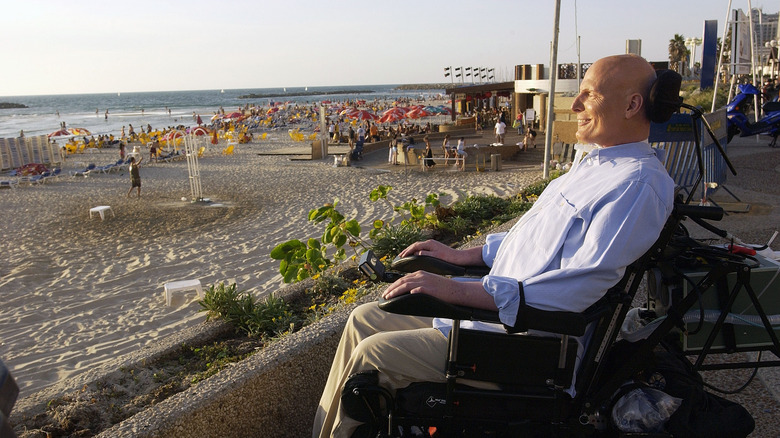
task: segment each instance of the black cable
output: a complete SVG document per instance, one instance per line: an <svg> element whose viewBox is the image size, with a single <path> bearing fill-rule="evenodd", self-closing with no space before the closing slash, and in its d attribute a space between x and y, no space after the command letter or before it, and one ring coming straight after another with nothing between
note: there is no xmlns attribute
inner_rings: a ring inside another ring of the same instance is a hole
<svg viewBox="0 0 780 438"><path fill-rule="evenodd" d="M756 377L759 366L757 365L753 370L752 374L748 379L743 385L736 389L730 390L726 390L719 388L715 386L702 381L703 385L708 388L723 394L730 395L736 394L744 390L754 379ZM758 352L757 362L760 362L761 360L762 351Z"/></svg>

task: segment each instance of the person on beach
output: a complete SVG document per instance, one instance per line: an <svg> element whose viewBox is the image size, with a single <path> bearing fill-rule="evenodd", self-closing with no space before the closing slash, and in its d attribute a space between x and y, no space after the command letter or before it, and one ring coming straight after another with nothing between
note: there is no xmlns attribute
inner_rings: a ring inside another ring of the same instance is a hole
<svg viewBox="0 0 780 438"><path fill-rule="evenodd" d="M634 55L618 55L597 60L587 71L571 107L578 119L577 138L579 142L596 146L586 159L552 182L534 204L508 232L488 235L484 246L458 250L433 240L413 243L398 256L427 255L459 265L485 265L490 267L489 274L478 280L457 280L422 271L406 275L388 286L382 295L385 300L408 293L424 293L454 304L498 311L502 324L473 323L472 329L502 332L523 328L523 306L553 311L581 312L600 299L623 275L627 266L647 251L657 238L672 210L675 184L647 141L650 125L646 107L650 88L656 76L653 67L641 57ZM444 382L449 321L386 313L374 302L361 305L352 312L344 330L315 417L313 437L349 437L360 423L346 416L340 405L342 389L349 376L362 371L378 370L379 384L392 393L414 382ZM580 352L587 339L577 338Z"/></svg>
<svg viewBox="0 0 780 438"><path fill-rule="evenodd" d="M459 159L461 164L458 170L465 171L465 164L468 154L465 150L465 144L464 137L460 137L457 144L456 155L456 167Z"/></svg>
<svg viewBox="0 0 780 438"><path fill-rule="evenodd" d="M522 151L527 151L528 147L531 143L531 139L530 130L527 130L524 136L523 135L522 147Z"/></svg>
<svg viewBox="0 0 780 438"><path fill-rule="evenodd" d="M357 132L358 142L362 144L365 140L365 138L366 132L361 123L361 125L358 128Z"/></svg>
<svg viewBox="0 0 780 438"><path fill-rule="evenodd" d="M158 137L155 137L150 147L150 162L153 160L157 161L156 160L159 148L159 142L157 138Z"/></svg>
<svg viewBox="0 0 780 438"><path fill-rule="evenodd" d="M378 128L376 124L377 123L371 124L369 121L369 127L370 137L372 142L380 141L380 137L378 132Z"/></svg>
<svg viewBox="0 0 780 438"><path fill-rule="evenodd" d="M129 198L134 188L137 188L137 197L140 198L141 185L140 170L140 164L143 160L142 156L136 163L134 156L130 158L129 170L131 178L131 187L127 194Z"/></svg>
<svg viewBox="0 0 780 438"><path fill-rule="evenodd" d="M125 156L125 146L124 142L120 142L119 147L119 151L120 159L123 160L124 160Z"/></svg>
<svg viewBox="0 0 780 438"><path fill-rule="evenodd" d="M503 145L506 126L505 122L501 119L499 119L497 123L495 125L495 131L496 143Z"/></svg>
<svg viewBox="0 0 780 438"><path fill-rule="evenodd" d="M355 132L352 126L353 125L349 125L348 132L348 140L350 149L351 151L354 147L355 137Z"/></svg>
<svg viewBox="0 0 780 438"><path fill-rule="evenodd" d="M388 164L398 165L397 155L398 157L397 150L397 133L394 133L391 138L389 143L389 147Z"/></svg>
<svg viewBox="0 0 780 438"><path fill-rule="evenodd" d="M424 163L423 170L425 171L431 168L436 164L433 159L433 155L429 140L426 135L423 139L425 143L426 147L425 146Z"/></svg>
<svg viewBox="0 0 780 438"><path fill-rule="evenodd" d="M453 158L454 156L454 151L453 151L449 141L450 137L450 135L446 133L442 143L442 147L444 155L444 165L447 166L450 153L453 153Z"/></svg>

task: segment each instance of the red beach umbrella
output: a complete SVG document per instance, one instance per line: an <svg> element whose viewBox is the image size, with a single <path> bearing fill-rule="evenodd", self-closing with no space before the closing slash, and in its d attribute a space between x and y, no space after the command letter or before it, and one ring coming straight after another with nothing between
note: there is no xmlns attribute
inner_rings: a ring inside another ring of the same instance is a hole
<svg viewBox="0 0 780 438"><path fill-rule="evenodd" d="M162 138L162 140L166 141L170 141L178 137L181 137L185 134L181 131L175 130L177 131L171 131L165 134Z"/></svg>
<svg viewBox="0 0 780 438"><path fill-rule="evenodd" d="M198 126L191 130L190 133L195 135L198 136L204 135L208 135L209 133L208 129L202 126Z"/></svg>
<svg viewBox="0 0 780 438"><path fill-rule="evenodd" d="M244 117L243 113L239 112L233 112L223 117L226 119L241 119Z"/></svg>
<svg viewBox="0 0 780 438"><path fill-rule="evenodd" d="M401 112L387 112L377 121L380 123L390 123L397 122L404 119L405 118L405 114Z"/></svg>
<svg viewBox="0 0 780 438"><path fill-rule="evenodd" d="M411 111L406 114L406 117L414 119L419 118L431 116L432 114L423 108L419 108Z"/></svg>
<svg viewBox="0 0 780 438"><path fill-rule="evenodd" d="M53 132L49 134L48 135L49 138L54 137L71 135L67 129L60 129L60 130Z"/></svg>
<svg viewBox="0 0 780 438"><path fill-rule="evenodd" d="M345 116L352 119L361 120L378 120L379 118L380 117L366 110L360 110L352 114L347 115Z"/></svg>

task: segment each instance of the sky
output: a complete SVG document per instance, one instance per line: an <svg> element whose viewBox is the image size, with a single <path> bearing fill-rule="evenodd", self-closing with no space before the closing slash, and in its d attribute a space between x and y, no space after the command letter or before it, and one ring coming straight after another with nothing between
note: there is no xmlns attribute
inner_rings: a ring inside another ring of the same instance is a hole
<svg viewBox="0 0 780 438"><path fill-rule="evenodd" d="M0 96L89 93L421 83L441 83L451 80L442 74L445 66L482 66L495 69L497 81L512 80L515 64L549 64L554 20L555 0L329 0L161 0L0 0L4 4L0 20L0 56L4 62L0 72ZM677 33L687 37L701 37L704 20L718 20L718 33L721 37L729 0L561 0L558 63L577 62L577 34L581 40L580 61L589 63L607 55L625 53L626 39L642 39L642 55L650 61L667 61L669 40ZM779 11L778 1L752 1L752 6L770 14ZM747 1L734 0L731 8L748 9Z"/></svg>

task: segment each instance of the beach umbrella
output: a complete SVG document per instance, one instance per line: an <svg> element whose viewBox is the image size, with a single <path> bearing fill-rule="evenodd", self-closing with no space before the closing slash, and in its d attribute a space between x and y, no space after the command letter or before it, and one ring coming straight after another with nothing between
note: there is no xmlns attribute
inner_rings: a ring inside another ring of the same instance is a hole
<svg viewBox="0 0 780 438"><path fill-rule="evenodd" d="M71 135L67 129L60 129L60 130L53 132L49 134L48 135L49 138L54 137L62 136L66 136Z"/></svg>
<svg viewBox="0 0 780 438"><path fill-rule="evenodd" d="M239 112L233 112L223 117L228 120L235 119L241 119L244 117L243 113Z"/></svg>
<svg viewBox="0 0 780 438"><path fill-rule="evenodd" d="M198 136L204 135L208 135L209 133L208 129L202 126L198 126L191 130L190 133L195 135Z"/></svg>
<svg viewBox="0 0 780 438"><path fill-rule="evenodd" d="M278 107L270 107L266 114L272 114L278 111L279 111L280 108Z"/></svg>
<svg viewBox="0 0 780 438"><path fill-rule="evenodd" d="M405 113L399 112L387 112L377 121L380 123L390 123L397 122L404 119L405 117Z"/></svg>
<svg viewBox="0 0 780 438"><path fill-rule="evenodd" d="M178 137L181 137L185 134L181 131L177 130L173 131L171 131L162 136L161 140L166 141L170 141Z"/></svg>
<svg viewBox="0 0 780 438"><path fill-rule="evenodd" d="M423 108L418 108L411 111L406 114L406 117L414 119L419 118L431 116L432 114Z"/></svg>
<svg viewBox="0 0 780 438"><path fill-rule="evenodd" d="M345 116L352 119L361 120L365 121L366 120L378 120L379 118L380 117L366 110L360 110L353 113Z"/></svg>
<svg viewBox="0 0 780 438"><path fill-rule="evenodd" d="M72 135L92 135L90 131L84 128L69 128L67 129L71 136Z"/></svg>
<svg viewBox="0 0 780 438"><path fill-rule="evenodd" d="M339 112L339 115L344 116L351 118L360 111L356 108L352 107L349 107Z"/></svg>

